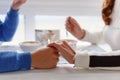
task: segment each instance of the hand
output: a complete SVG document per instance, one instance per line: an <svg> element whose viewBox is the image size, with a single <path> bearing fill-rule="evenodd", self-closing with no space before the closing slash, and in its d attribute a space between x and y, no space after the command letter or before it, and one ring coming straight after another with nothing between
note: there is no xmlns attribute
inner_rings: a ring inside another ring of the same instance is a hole
<svg viewBox="0 0 120 80"><path fill-rule="evenodd" d="M32 52L31 54L32 60L32 65L30 65L34 68L40 69L44 69L55 68L59 59L58 60L59 55L57 51L53 48L48 47L46 48L40 49Z"/></svg>
<svg viewBox="0 0 120 80"><path fill-rule="evenodd" d="M67 32L68 31L74 36L78 39L82 39L83 38L85 34L85 30L81 29L80 25L79 25L75 19L71 17L68 17L66 20L66 24L65 24Z"/></svg>
<svg viewBox="0 0 120 80"><path fill-rule="evenodd" d="M19 9L21 5L25 3L27 0L12 0L12 4L11 5L12 9L17 10Z"/></svg>
<svg viewBox="0 0 120 80"><path fill-rule="evenodd" d="M64 41L60 43L52 43L47 46L56 48L67 61L72 64L74 63L74 59L75 53L73 49Z"/></svg>

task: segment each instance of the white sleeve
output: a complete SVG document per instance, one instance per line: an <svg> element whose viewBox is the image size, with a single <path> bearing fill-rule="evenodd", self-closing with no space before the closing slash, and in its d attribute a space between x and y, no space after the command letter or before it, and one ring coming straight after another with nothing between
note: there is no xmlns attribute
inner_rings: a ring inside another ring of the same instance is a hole
<svg viewBox="0 0 120 80"><path fill-rule="evenodd" d="M89 68L90 57L89 56L86 51L82 51L84 52L76 52L75 59L75 63L74 67L79 68L77 67Z"/></svg>
<svg viewBox="0 0 120 80"><path fill-rule="evenodd" d="M82 41L86 41L90 42L94 44L95 42L95 44L101 41L102 39L103 41L103 32L97 32L91 33L86 30L85 36L82 40L81 38Z"/></svg>
<svg viewBox="0 0 120 80"><path fill-rule="evenodd" d="M74 61L75 59L74 67L78 68L81 67L85 68L89 68L90 66L91 61L90 60L90 56L115 56L120 55L120 50L116 50L118 51L104 52L95 52L81 51L83 52L79 51L79 53L77 50L75 57L75 58ZM95 65L95 64L94 63L94 65Z"/></svg>

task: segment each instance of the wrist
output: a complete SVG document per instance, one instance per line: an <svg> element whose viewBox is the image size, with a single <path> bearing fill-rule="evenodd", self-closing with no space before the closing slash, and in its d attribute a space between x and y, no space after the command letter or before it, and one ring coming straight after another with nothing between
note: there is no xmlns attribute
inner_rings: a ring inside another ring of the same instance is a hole
<svg viewBox="0 0 120 80"><path fill-rule="evenodd" d="M31 52L31 67L34 68L35 62L35 53L33 52Z"/></svg>
<svg viewBox="0 0 120 80"><path fill-rule="evenodd" d="M81 31L81 36L78 37L79 40L83 39L85 36L86 31L83 29Z"/></svg>
<svg viewBox="0 0 120 80"><path fill-rule="evenodd" d="M19 7L12 6L10 7L14 10L19 10Z"/></svg>
<svg viewBox="0 0 120 80"><path fill-rule="evenodd" d="M20 69L24 69L29 70L31 67L31 54L29 52L25 52L23 53L18 53L18 59L19 57L18 61L19 59L19 63L20 67L19 65Z"/></svg>
<svg viewBox="0 0 120 80"><path fill-rule="evenodd" d="M10 6L10 11L14 12L18 12L20 10L18 9L14 9L11 7Z"/></svg>

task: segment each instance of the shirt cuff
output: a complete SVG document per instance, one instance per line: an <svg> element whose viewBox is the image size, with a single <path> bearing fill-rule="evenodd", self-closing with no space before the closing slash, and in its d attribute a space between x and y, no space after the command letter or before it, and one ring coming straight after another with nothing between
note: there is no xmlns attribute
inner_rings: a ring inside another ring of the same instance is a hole
<svg viewBox="0 0 120 80"><path fill-rule="evenodd" d="M75 63L74 67L79 68L80 67L85 68L89 68L90 60L90 58L88 54L85 54L85 52L80 52L82 53L76 52L75 59Z"/></svg>
<svg viewBox="0 0 120 80"><path fill-rule="evenodd" d="M30 53L26 53L28 52L24 53L19 53L19 65L21 70L29 70L31 67L31 57Z"/></svg>
<svg viewBox="0 0 120 80"><path fill-rule="evenodd" d="M88 41L90 36L90 34L86 29L85 34L85 35L83 39L80 40L84 41Z"/></svg>

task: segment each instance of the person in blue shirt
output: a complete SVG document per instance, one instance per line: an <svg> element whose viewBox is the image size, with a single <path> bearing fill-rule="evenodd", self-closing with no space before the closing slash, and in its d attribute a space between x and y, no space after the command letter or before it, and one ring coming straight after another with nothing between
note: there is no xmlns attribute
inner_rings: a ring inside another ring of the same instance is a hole
<svg viewBox="0 0 120 80"><path fill-rule="evenodd" d="M59 55L55 48L49 47L45 47L47 48L43 48L33 51L34 52L29 52L19 53L15 51L0 51L0 73L5 72L15 71L22 70L30 70L31 68L32 66L32 68L41 69L55 68L58 61ZM4 22L3 23L0 19L0 41L3 42L10 41L14 35L17 27L18 25L19 13L18 13L20 6L24 4L27 0L12 0L11 7L7 14Z"/></svg>

